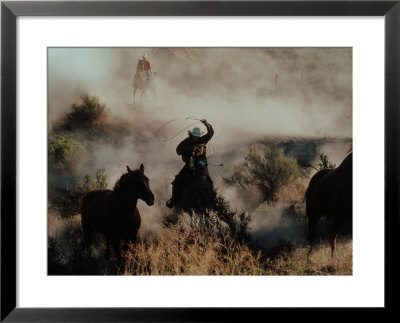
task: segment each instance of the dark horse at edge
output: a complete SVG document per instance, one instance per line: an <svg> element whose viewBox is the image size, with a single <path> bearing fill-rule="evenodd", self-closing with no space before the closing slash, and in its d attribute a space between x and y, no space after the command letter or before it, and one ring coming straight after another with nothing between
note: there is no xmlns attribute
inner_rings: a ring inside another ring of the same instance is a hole
<svg viewBox="0 0 400 323"><path fill-rule="evenodd" d="M306 199L306 211L308 219L308 239L310 246L310 253L312 249L312 244L314 240L317 223L321 216L326 215L333 218L333 222L329 229L332 256L336 250L336 241L339 231L348 220L352 218L352 151L336 169L325 169L321 170L314 175L310 182L305 195Z"/></svg>
<svg viewBox="0 0 400 323"><path fill-rule="evenodd" d="M117 181L113 190L97 190L89 192L83 199L82 204L82 225L85 243L88 247L91 245L93 233L97 232L105 236L107 245L107 250L105 256L106 260L110 258L110 242L119 261L121 260L120 240L127 242L135 242L141 223L141 218L137 206L138 199L143 200L146 204L150 206L154 204L154 196L149 186L149 179L145 176L143 163L138 170L132 171L127 165L127 173L123 174Z"/></svg>

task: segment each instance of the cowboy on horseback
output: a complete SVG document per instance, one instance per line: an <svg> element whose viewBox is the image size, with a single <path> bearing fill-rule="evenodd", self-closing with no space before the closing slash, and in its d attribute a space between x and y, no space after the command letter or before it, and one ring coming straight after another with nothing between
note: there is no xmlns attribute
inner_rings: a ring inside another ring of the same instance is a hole
<svg viewBox="0 0 400 323"><path fill-rule="evenodd" d="M152 72L150 63L147 59L147 55L145 52L140 60L139 58L136 70L136 74L138 74L141 72L143 72L146 79L151 80L153 75L152 76Z"/></svg>
<svg viewBox="0 0 400 323"><path fill-rule="evenodd" d="M207 127L207 133L201 137L202 134L199 127L194 127L192 131L188 131L189 136L181 142L179 144L176 149L177 154L181 156L185 164L181 171L176 175L174 180L172 183L172 198L166 202L167 207L172 208L176 206L180 199L185 184L195 171L195 161L197 161L203 166L207 166L206 147L207 142L212 138L214 131L211 125L204 119L200 121ZM212 187L212 179L207 175L207 179Z"/></svg>
<svg viewBox="0 0 400 323"><path fill-rule="evenodd" d="M142 55L142 58L138 58L138 63L136 68L136 72L134 76L133 84L133 95L134 103L136 103L136 93L137 89L141 89L141 94L140 101L142 104L143 97L147 98L146 91L150 89L155 96L155 90L153 82L153 75L150 63L147 59L146 53Z"/></svg>

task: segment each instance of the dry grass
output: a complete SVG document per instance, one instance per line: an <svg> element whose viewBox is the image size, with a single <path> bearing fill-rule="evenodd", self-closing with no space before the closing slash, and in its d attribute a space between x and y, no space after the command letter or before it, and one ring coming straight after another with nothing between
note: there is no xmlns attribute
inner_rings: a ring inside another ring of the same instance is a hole
<svg viewBox="0 0 400 323"><path fill-rule="evenodd" d="M293 181L287 185L283 186L279 191L279 199L281 202L285 202L289 204L295 204L301 206L305 209L305 194L308 184L308 183L305 179L301 178L298 179L294 181Z"/></svg>
<svg viewBox="0 0 400 323"><path fill-rule="evenodd" d="M162 232L154 240L143 241L131 246L129 251L126 255L126 265L123 275L259 275L263 273L262 269L263 265L260 261L260 252L251 251L246 245L237 242L228 236L218 237L212 233L208 233L200 229L195 229L183 230L177 226L167 229Z"/></svg>
<svg viewBox="0 0 400 323"><path fill-rule="evenodd" d="M310 255L308 247L297 247L290 251L282 250L276 257L268 260L266 275L352 275L352 240L338 242L338 249L335 255L331 257L331 252L330 245L326 244L322 244L314 249Z"/></svg>
<svg viewBox="0 0 400 323"><path fill-rule="evenodd" d="M229 236L206 231L200 227L192 229L178 225L162 230L157 236L140 239L135 245L130 245L125 253L125 265L119 267L115 257L109 261L104 260L105 247L103 239L99 239L90 253L84 249L79 215L65 219L52 214L49 218L49 274L78 275L86 274L97 275L242 275L352 275L352 240L338 241L338 250L336 256L331 257L330 248L328 244L317 245L309 257L308 248L287 243L281 246L270 249L257 246L250 246L243 242L239 242Z"/></svg>

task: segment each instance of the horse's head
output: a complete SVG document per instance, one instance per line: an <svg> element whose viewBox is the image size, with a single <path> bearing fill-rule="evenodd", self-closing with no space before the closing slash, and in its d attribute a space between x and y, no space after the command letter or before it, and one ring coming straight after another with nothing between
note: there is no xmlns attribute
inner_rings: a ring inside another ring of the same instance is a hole
<svg viewBox="0 0 400 323"><path fill-rule="evenodd" d="M149 184L149 180L144 173L144 167L142 163L139 169L132 171L127 165L127 173L125 173L117 183L114 189L118 189L136 193L136 198L143 200L146 204L150 206L154 204L154 195L151 190Z"/></svg>
<svg viewBox="0 0 400 323"><path fill-rule="evenodd" d="M137 186L138 198L139 198L146 202L146 204L150 206L154 204L154 195L151 190L149 185L149 181L148 177L144 174L144 166L145 165L141 164L139 169L135 171L133 171L127 166L128 173L132 174L136 174L135 175L137 179Z"/></svg>

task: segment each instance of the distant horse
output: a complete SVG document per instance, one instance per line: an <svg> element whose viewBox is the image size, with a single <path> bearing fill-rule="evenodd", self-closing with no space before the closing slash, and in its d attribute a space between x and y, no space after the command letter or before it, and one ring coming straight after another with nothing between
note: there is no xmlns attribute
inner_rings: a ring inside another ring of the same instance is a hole
<svg viewBox="0 0 400 323"><path fill-rule="evenodd" d="M147 91L151 89L154 93L154 86L152 77L147 73L144 70L144 69L139 66L135 75L134 76L133 85L133 89L134 103L136 103L136 92L139 88L141 90L140 103L142 103L143 99L143 97L147 98ZM141 60L138 64L140 65ZM156 73L153 74L156 75Z"/></svg>
<svg viewBox="0 0 400 323"><path fill-rule="evenodd" d="M143 163L138 170L132 171L127 165L127 173L123 174L117 181L113 190L97 190L89 192L83 199L82 204L82 225L84 237L87 246L91 245L93 233L97 232L102 234L106 237L107 249L105 256L106 260L110 258L110 240L118 260L121 260L120 240L127 242L135 242L141 223L141 218L137 206L138 199L144 200L148 206L154 205L154 196L149 186L149 179L145 176Z"/></svg>
<svg viewBox="0 0 400 323"><path fill-rule="evenodd" d="M308 239L311 251L317 224L322 215L327 215L333 217L333 222L329 230L332 255L336 252L336 241L339 231L346 222L348 220L352 218L352 153L350 153L338 167L334 169L324 169L316 173L312 178L306 192L306 211L308 219Z"/></svg>
<svg viewBox="0 0 400 323"><path fill-rule="evenodd" d="M214 208L216 199L216 195L213 186L213 184L208 172L207 164L204 160L195 158L193 161L192 173L187 178L180 197L176 204L178 210L185 212L190 215L191 225L193 225L193 218L194 214L201 215L204 221L208 211Z"/></svg>

